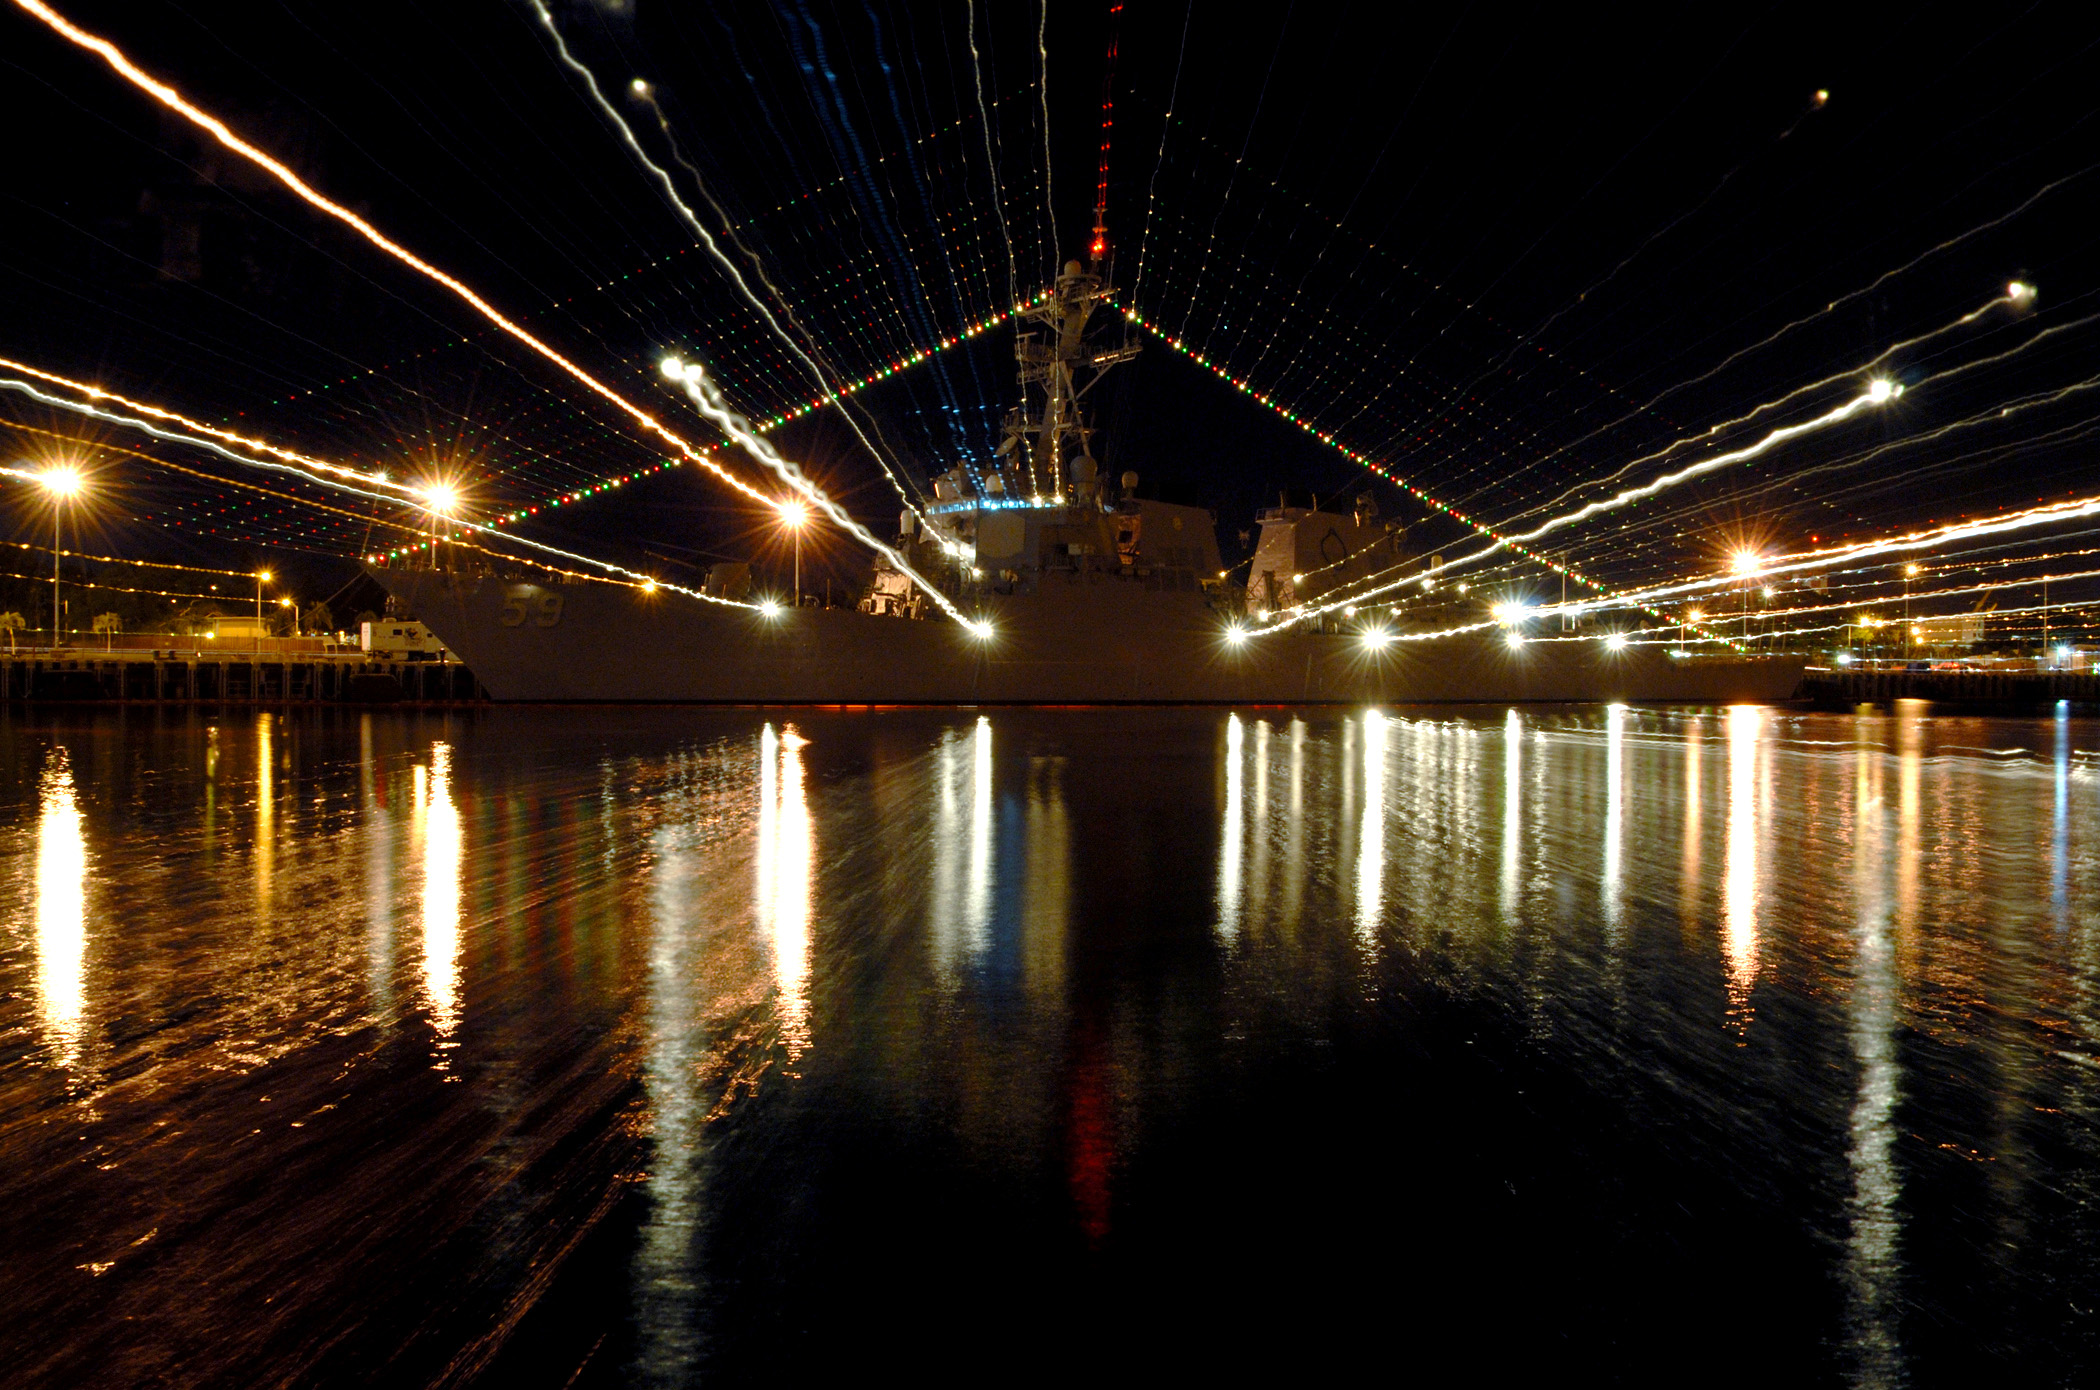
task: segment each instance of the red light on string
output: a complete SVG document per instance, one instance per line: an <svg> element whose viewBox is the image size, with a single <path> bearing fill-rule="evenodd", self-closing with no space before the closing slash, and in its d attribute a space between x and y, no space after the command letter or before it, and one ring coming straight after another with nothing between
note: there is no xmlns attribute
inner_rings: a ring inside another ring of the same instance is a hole
<svg viewBox="0 0 2100 1390"><path fill-rule="evenodd" d="M1261 404L1356 463L1401 488L1434 509L1448 515L1481 536L1494 541L1506 549L1580 583L1607 598L1619 597L1611 589L1576 569L1553 560L1520 543L1504 537L1489 526L1447 504L1358 451L1315 429L1310 421L1284 408L1268 397L1251 391L1246 383L1143 317L1133 309L1128 309L1125 316L1169 346L1203 365L1220 379L1258 400ZM1659 618L1666 616L1662 610L1641 602L1629 600L1630 605Z"/></svg>

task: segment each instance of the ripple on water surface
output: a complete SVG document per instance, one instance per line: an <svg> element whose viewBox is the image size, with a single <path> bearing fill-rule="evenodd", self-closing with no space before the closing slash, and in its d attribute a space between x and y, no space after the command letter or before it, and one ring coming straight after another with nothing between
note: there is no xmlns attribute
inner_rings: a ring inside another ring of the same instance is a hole
<svg viewBox="0 0 2100 1390"><path fill-rule="evenodd" d="M2095 1376L2100 1092L2100 728L2083 721L1544 707L1513 710L13 712L0 716L0 871L12 884L0 958L0 1354L17 1384L671 1384L905 1363L925 1374L1342 1364L1608 1367L1622 1375L1926 1385L1991 1372L2066 1384Z"/></svg>

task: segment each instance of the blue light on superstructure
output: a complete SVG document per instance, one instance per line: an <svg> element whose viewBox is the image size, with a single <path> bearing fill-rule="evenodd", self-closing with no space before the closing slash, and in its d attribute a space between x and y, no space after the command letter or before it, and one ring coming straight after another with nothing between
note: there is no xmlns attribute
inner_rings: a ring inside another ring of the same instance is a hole
<svg viewBox="0 0 2100 1390"><path fill-rule="evenodd" d="M926 509L929 515L946 515L975 511L998 510L1021 510L1036 509L1049 510L1062 507L1064 503L1036 503L1028 499L1001 499L983 498L936 504Z"/></svg>

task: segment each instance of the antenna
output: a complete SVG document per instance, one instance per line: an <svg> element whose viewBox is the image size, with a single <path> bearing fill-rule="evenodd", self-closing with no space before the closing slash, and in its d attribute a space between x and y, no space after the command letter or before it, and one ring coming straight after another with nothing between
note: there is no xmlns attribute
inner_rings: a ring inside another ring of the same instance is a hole
<svg viewBox="0 0 2100 1390"><path fill-rule="evenodd" d="M1062 266L1051 291L1019 312L1015 348L1024 400L1006 416L1002 441L996 451L1003 494L1025 496L1036 505L1102 507L1106 496L1088 446L1094 430L1084 399L1108 370L1137 356L1139 350L1120 314L1115 315L1118 342L1107 342L1108 333L1088 333L1097 312L1113 301L1105 212L1113 118L1113 78L1123 0L1109 0L1110 33L1103 92L1101 148L1094 225L1087 265L1073 259Z"/></svg>
<svg viewBox="0 0 2100 1390"><path fill-rule="evenodd" d="M1119 24L1124 0L1111 0L1109 11L1109 32L1103 83L1100 151L1094 224L1089 245L1090 267L1098 274L1108 254L1105 214L1108 193L1111 144L1113 125L1113 81L1119 46Z"/></svg>
<svg viewBox="0 0 2100 1390"><path fill-rule="evenodd" d="M1109 369L1138 355L1139 347L1125 337L1119 342L1104 342L1088 333L1091 320L1115 292L1102 275L1074 260L1065 265L1051 294L1025 309L1015 345L1024 402L1007 416L1004 439L997 452L1004 468L1025 472L1028 493L1038 504L1098 506L1102 499L1096 462L1087 448L1093 429L1083 400Z"/></svg>

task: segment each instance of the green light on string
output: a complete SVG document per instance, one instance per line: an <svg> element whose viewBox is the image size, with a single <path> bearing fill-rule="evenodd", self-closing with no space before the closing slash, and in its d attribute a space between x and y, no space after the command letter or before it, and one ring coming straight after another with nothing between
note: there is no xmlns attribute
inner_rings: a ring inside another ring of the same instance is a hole
<svg viewBox="0 0 2100 1390"><path fill-rule="evenodd" d="M1396 476L1366 456L1336 441L1331 434L1315 430L1310 423L1258 393L1252 393L1262 404L1348 458L1398 486L1431 507L1453 517L1480 534L1510 550L1573 579L1607 597L1613 596L1608 588L1580 572L1541 557L1527 547L1503 537L1490 528L1431 496L1418 486ZM1173 337L1131 308L1125 311L1126 317L1177 351L1203 365L1244 392L1249 388L1210 362L1206 356ZM1660 619L1669 615L1643 604L1631 605Z"/></svg>

